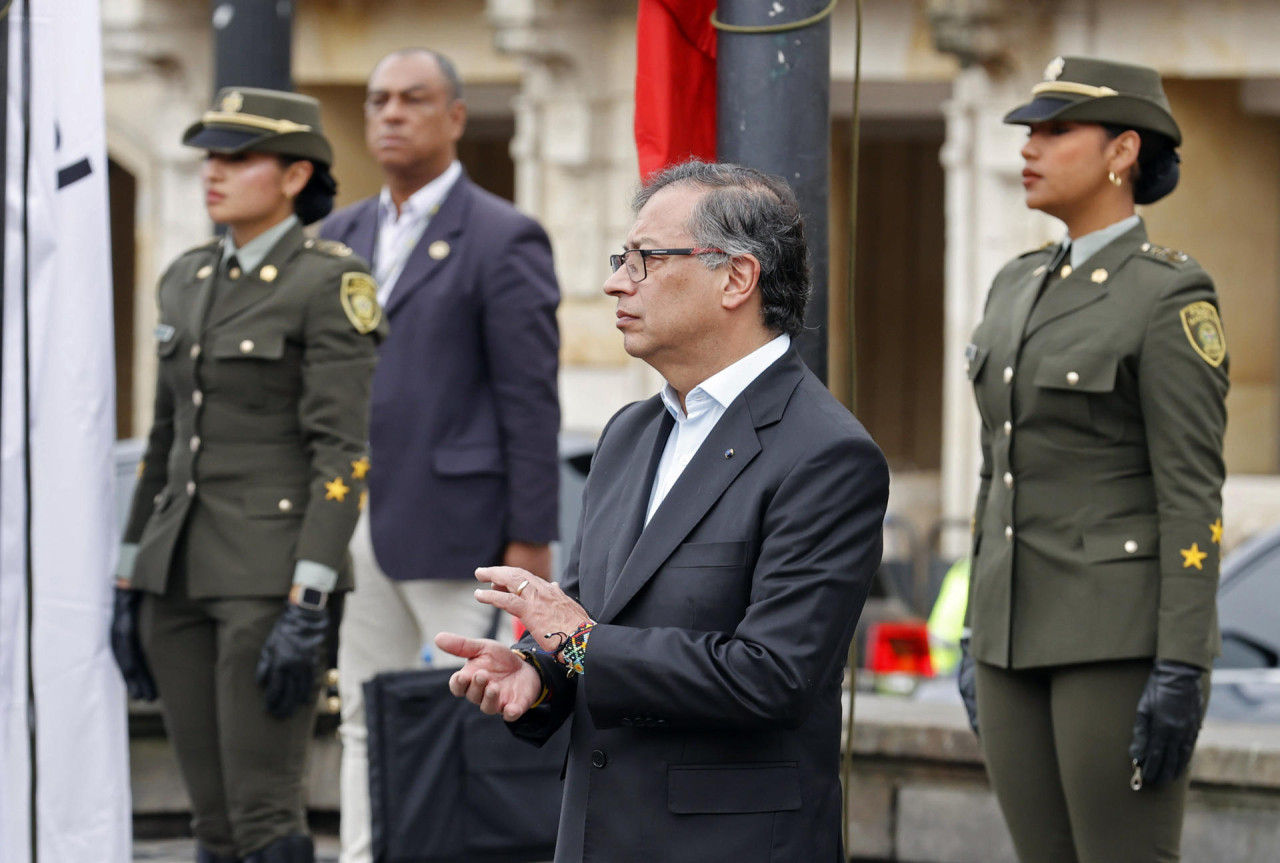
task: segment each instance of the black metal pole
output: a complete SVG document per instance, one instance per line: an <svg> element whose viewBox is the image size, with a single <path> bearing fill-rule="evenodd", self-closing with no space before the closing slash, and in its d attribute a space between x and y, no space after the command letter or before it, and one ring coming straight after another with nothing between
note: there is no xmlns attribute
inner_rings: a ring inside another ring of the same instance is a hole
<svg viewBox="0 0 1280 863"><path fill-rule="evenodd" d="M722 29L717 36L717 158L766 171L784 177L796 191L804 218L811 258L814 294L806 315L806 328L796 345L807 366L823 381L827 381L828 319L828 235L829 165L830 20L829 16L802 28L766 33L739 33ZM722 24L734 26L780 27L816 16L829 6L829 0L793 0L782 13L773 14L778 6L756 0L719 0L717 17Z"/></svg>
<svg viewBox="0 0 1280 863"><path fill-rule="evenodd" d="M291 75L291 40L293 9L293 0L213 0L210 4L215 56L214 92L223 87L246 86L291 91L293 87Z"/></svg>

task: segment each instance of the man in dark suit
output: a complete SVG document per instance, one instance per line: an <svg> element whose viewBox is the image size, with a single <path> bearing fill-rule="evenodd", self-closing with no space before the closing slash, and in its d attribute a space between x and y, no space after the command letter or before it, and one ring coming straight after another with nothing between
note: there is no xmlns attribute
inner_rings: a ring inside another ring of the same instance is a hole
<svg viewBox="0 0 1280 863"><path fill-rule="evenodd" d="M604 290L617 300L617 321L627 352L650 363L668 382L660 395L620 410L602 434L587 482L579 537L559 586L512 567L481 568L476 578L493 584L477 598L521 617L532 633L515 652L496 642L442 633L438 647L468 659L450 686L489 713L503 712L514 733L538 744L573 717L556 863L731 860L735 863L843 861L838 774L842 672L848 645L879 559L889 477L883 456L862 427L803 365L789 339L800 332L810 287L802 225L794 195L783 181L743 167L692 162L666 170L636 197L637 220Z"/></svg>
<svg viewBox="0 0 1280 863"><path fill-rule="evenodd" d="M366 142L387 180L381 194L335 214L325 224L321 236L341 241L372 262L391 333L381 347L371 401L369 497L351 544L357 587L346 606L339 652L342 752L342 863L366 863L371 859L366 731L362 684L381 671L414 667L436 633L448 627L479 636L488 630L493 612L474 603L472 573L478 562L521 567L542 578L550 576L550 542L557 537L558 489L557 437L558 291L548 239L541 227L507 203L472 184L456 159L456 145L467 119L458 75L447 58L426 49L409 49L384 57L369 77L366 107ZM436 662L456 663L452 656L436 654Z"/></svg>

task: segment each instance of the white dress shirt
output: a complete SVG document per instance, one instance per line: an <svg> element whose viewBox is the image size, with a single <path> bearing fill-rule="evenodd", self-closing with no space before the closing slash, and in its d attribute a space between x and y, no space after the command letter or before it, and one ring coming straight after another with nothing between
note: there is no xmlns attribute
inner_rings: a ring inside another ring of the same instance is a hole
<svg viewBox="0 0 1280 863"><path fill-rule="evenodd" d="M681 408L678 394L668 383L660 393L663 403L676 421L670 433L658 466L645 518L646 525L729 406L759 375L785 354L790 345L790 337L783 334L722 370L692 389L685 397L686 410Z"/></svg>
<svg viewBox="0 0 1280 863"><path fill-rule="evenodd" d="M435 213L462 172L461 164L455 160L444 172L411 195L397 211L388 188L384 186L379 197L379 224L373 265L379 304L385 305L409 257Z"/></svg>

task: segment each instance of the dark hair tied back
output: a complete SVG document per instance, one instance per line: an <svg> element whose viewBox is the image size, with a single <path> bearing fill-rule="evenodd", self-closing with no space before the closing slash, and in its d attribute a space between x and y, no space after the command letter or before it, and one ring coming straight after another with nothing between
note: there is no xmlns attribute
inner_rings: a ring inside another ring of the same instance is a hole
<svg viewBox="0 0 1280 863"><path fill-rule="evenodd" d="M1137 163L1131 174L1133 185L1134 203L1141 205L1153 203L1168 195L1177 186L1180 176L1180 158L1171 139L1163 134L1149 130L1137 129L1117 124L1102 123L1102 127L1110 138L1114 139L1124 132L1131 130L1139 135L1141 142Z"/></svg>
<svg viewBox="0 0 1280 863"><path fill-rule="evenodd" d="M337 183L328 166L323 162L301 159L281 155L281 163L286 166L297 161L310 161L313 168L312 174L308 182L294 200L294 211L303 225L308 225L323 219L332 211L337 188Z"/></svg>

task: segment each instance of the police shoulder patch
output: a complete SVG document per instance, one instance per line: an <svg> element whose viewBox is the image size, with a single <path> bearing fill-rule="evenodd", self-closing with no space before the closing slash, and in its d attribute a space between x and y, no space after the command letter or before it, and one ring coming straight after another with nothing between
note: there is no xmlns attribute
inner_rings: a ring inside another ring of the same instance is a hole
<svg viewBox="0 0 1280 863"><path fill-rule="evenodd" d="M377 298L377 289L375 279L367 273L354 271L342 274L340 290L341 305L348 319L359 333L365 334L374 331L381 321L382 311Z"/></svg>
<svg viewBox="0 0 1280 863"><path fill-rule="evenodd" d="M1225 359L1227 351L1224 332L1217 310L1210 302L1198 301L1183 307L1179 312L1179 316L1190 343L1197 354L1212 367L1218 368Z"/></svg>
<svg viewBox="0 0 1280 863"><path fill-rule="evenodd" d="M326 239L318 239L314 241L314 248L336 257L347 257L353 254L352 249L339 241Z"/></svg>

